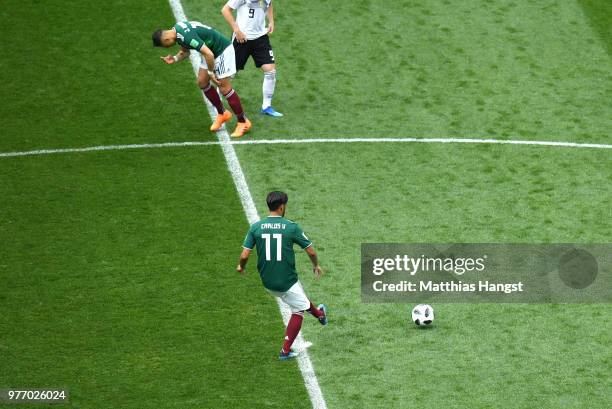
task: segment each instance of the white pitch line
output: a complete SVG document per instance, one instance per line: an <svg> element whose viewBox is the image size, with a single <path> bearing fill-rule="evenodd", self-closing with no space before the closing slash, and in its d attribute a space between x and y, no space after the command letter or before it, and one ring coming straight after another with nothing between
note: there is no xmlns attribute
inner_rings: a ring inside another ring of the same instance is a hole
<svg viewBox="0 0 612 409"><path fill-rule="evenodd" d="M592 149L612 149L612 145L607 144L580 143L556 141L505 140L489 139L457 138L407 138L317 138L295 139L280 139L211 141L195 141L141 144L116 145L98 146L79 148L44 149L38 150L0 153L0 157L13 157L65 153L72 153L98 151L163 148L220 145L224 144L237 145L260 145L293 144L340 143L429 143L452 144L492 144L561 147ZM207 104L208 108L213 108Z"/></svg>
<svg viewBox="0 0 612 409"><path fill-rule="evenodd" d="M171 142L165 143L143 144L112 145L77 148L45 149L28 151L0 153L0 157L11 157L28 156L43 155L65 153L73 153L99 151L125 150L136 149L168 148L173 147L205 146L212 145L217 145L220 143L216 141L195 141L193 142Z"/></svg>
<svg viewBox="0 0 612 409"><path fill-rule="evenodd" d="M235 184L249 224L255 223L259 218L252 196L229 135L224 125L222 129L216 132L229 169ZM318 382L313 366L308 353L305 348L298 354L297 361L308 393L314 409L328 409ZM169 0L170 5L176 20L181 21L187 20L182 4L180 0ZM285 325L287 324L291 315L291 312L288 306L278 299L276 299ZM200 58L193 51L190 55L191 63L196 77L199 66ZM216 114L214 109L204 96L203 97L211 117L214 118ZM300 331L296 340L296 346L301 346L306 344Z"/></svg>
<svg viewBox="0 0 612 409"><path fill-rule="evenodd" d="M515 145L548 146L555 147L589 148L596 149L612 149L612 144L579 143L558 141L510 140L488 139L460 138L415 138L411 137L393 138L357 138L315 138L295 139L251 140L240 140L232 141L233 145L268 144L300 144L323 143L430 143L453 144L457 143L472 144L492 144Z"/></svg>

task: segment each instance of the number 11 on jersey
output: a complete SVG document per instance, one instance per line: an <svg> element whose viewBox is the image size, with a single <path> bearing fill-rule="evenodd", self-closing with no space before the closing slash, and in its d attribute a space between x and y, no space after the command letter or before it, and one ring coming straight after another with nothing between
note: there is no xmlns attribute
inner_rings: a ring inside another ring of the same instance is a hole
<svg viewBox="0 0 612 409"><path fill-rule="evenodd" d="M265 257L266 261L271 261L271 239L276 240L276 261L281 261L282 251L282 234L278 233L270 235L266 233L261 235L265 242Z"/></svg>

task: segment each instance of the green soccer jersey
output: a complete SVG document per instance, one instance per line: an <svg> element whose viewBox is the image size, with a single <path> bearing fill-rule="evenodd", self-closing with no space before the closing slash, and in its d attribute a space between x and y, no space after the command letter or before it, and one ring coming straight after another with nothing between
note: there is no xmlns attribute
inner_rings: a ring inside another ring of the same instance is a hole
<svg viewBox="0 0 612 409"><path fill-rule="evenodd" d="M313 244L306 236L298 224L280 216L270 216L251 225L243 244L243 248L252 249L257 246L258 260L257 266L263 285L270 290L282 292L289 290L298 280L295 264L295 256L293 248L294 243L305 249Z"/></svg>
<svg viewBox="0 0 612 409"><path fill-rule="evenodd" d="M182 21L174 25L177 35L177 40L178 44L186 48L200 51L203 45L206 45L213 53L215 58L222 54L225 49L231 45L231 41L214 29L197 21Z"/></svg>

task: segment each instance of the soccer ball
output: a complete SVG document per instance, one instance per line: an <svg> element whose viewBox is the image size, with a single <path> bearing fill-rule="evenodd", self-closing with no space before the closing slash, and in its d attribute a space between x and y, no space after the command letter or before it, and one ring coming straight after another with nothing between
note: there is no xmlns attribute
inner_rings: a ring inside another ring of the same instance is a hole
<svg viewBox="0 0 612 409"><path fill-rule="evenodd" d="M434 318L434 312L433 308L429 305L425 304L419 304L414 307L412 311L412 319L414 323L418 326L425 326L429 325L433 322Z"/></svg>

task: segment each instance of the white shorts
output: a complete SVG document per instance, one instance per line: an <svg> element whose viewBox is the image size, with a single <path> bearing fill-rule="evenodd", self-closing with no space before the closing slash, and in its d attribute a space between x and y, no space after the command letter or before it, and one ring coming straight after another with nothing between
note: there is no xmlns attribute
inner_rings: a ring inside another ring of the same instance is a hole
<svg viewBox="0 0 612 409"><path fill-rule="evenodd" d="M298 280L291 288L285 292L280 292L268 290L269 293L279 298L290 307L292 313L295 313L306 310L310 308L310 302L305 293L302 287L300 282Z"/></svg>
<svg viewBox="0 0 612 409"><path fill-rule="evenodd" d="M223 52L222 54L216 57L214 61L215 63L214 72L217 78L224 78L229 77L236 74L236 64L234 47L230 44ZM200 69L209 70L205 59L202 55Z"/></svg>

